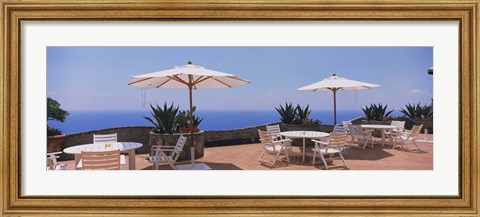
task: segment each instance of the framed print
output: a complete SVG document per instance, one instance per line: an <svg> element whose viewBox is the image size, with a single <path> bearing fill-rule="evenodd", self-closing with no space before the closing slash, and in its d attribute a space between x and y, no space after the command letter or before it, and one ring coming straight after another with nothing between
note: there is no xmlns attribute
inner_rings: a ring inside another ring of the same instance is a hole
<svg viewBox="0 0 480 217"><path fill-rule="evenodd" d="M280 1L225 1L208 2L186 1L2 1L2 90L1 98L2 214L6 216L60 215L67 216L126 215L130 216L219 215L231 216L326 215L389 215L474 216L478 215L478 24L478 1L361 1Z"/></svg>

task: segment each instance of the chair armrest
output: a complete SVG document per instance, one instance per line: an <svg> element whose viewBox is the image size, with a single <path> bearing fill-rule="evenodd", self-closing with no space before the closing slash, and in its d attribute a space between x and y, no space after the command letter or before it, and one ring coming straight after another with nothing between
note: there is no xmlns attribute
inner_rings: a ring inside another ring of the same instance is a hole
<svg viewBox="0 0 480 217"><path fill-rule="evenodd" d="M161 146L159 147L153 147L151 148L155 151L173 151L175 148L175 146Z"/></svg>
<svg viewBox="0 0 480 217"><path fill-rule="evenodd" d="M312 142L317 143L324 145L327 145L330 144L326 142L313 139L311 139Z"/></svg>

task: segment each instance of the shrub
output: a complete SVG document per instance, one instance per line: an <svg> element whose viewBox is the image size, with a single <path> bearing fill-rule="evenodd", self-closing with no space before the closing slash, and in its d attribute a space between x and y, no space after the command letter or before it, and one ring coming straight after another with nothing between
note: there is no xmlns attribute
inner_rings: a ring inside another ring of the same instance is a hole
<svg viewBox="0 0 480 217"><path fill-rule="evenodd" d="M400 112L404 114L404 116L409 118L412 119L432 119L433 117L433 106L431 105L425 105L421 106L420 103L416 104L410 104L410 103L406 105L405 106L406 109L401 108Z"/></svg>
<svg viewBox="0 0 480 217"><path fill-rule="evenodd" d="M374 104L372 104L369 106L365 106L365 108L362 108L363 111L365 115L365 118L369 121L377 121L388 120L390 115L393 111L393 110L386 112L388 105L383 106L383 105L379 103L378 105Z"/></svg>
<svg viewBox="0 0 480 217"><path fill-rule="evenodd" d="M296 110L292 103L285 103L285 107L284 108L281 104L278 108L276 106L275 108L281 117L281 119L282 123L289 124L294 124L296 119L298 118L297 116Z"/></svg>
<svg viewBox="0 0 480 217"><path fill-rule="evenodd" d="M295 124L302 124L306 121L307 121L309 116L311 112L311 110L309 110L309 105L303 108L298 104L297 105L295 109L297 116L297 118L295 120Z"/></svg>
<svg viewBox="0 0 480 217"><path fill-rule="evenodd" d="M62 131L59 129L52 127L51 127L47 125L47 136L51 136L60 135L62 134Z"/></svg>

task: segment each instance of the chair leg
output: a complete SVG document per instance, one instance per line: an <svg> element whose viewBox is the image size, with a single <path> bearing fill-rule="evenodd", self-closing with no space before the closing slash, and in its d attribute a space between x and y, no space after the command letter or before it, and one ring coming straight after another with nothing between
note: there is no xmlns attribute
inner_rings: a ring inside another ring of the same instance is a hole
<svg viewBox="0 0 480 217"><path fill-rule="evenodd" d="M365 143L363 149L365 150L367 146L368 142L368 139L365 139Z"/></svg>
<svg viewBox="0 0 480 217"><path fill-rule="evenodd" d="M154 165L155 170L158 170L159 166L159 162L155 162Z"/></svg>
<svg viewBox="0 0 480 217"><path fill-rule="evenodd" d="M339 154L343 163L344 167L347 168L348 168L348 165L345 160L341 152L339 152Z"/></svg>
<svg viewBox="0 0 480 217"><path fill-rule="evenodd" d="M316 151L314 150L313 154L312 165L315 165Z"/></svg>
<svg viewBox="0 0 480 217"><path fill-rule="evenodd" d="M421 151L421 150L419 146L413 138L412 141L415 145L417 148L417 150Z"/></svg>
<svg viewBox="0 0 480 217"><path fill-rule="evenodd" d="M323 162L324 165L327 171L329 168L325 159L322 153L319 153L320 157Z"/></svg>
<svg viewBox="0 0 480 217"><path fill-rule="evenodd" d="M407 151L410 151L410 149L407 144L407 142L403 139L402 138L403 146L406 147ZM408 140L407 139L407 141L408 141Z"/></svg>
<svg viewBox="0 0 480 217"><path fill-rule="evenodd" d="M264 155L266 151L267 150L263 150L263 151L261 155L262 156L260 156L258 161L262 161Z"/></svg>
<svg viewBox="0 0 480 217"><path fill-rule="evenodd" d="M289 150L287 149L285 149L285 151L287 159L287 163L290 163L289 154Z"/></svg>

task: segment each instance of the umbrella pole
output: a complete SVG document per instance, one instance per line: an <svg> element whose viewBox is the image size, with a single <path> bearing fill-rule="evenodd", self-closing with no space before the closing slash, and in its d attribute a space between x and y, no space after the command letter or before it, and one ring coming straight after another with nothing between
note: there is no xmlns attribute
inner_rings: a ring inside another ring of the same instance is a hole
<svg viewBox="0 0 480 217"><path fill-rule="evenodd" d="M189 109L190 117L190 138L191 154L191 158L192 170L195 166L195 151L193 139L194 138L193 131L193 114L192 110L193 106L192 99L192 87L193 86L189 85L189 93L190 111Z"/></svg>
<svg viewBox="0 0 480 217"><path fill-rule="evenodd" d="M334 126L335 126L337 122L336 121L336 95L337 89L333 89L334 103Z"/></svg>

